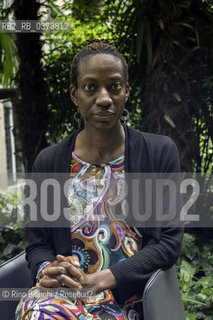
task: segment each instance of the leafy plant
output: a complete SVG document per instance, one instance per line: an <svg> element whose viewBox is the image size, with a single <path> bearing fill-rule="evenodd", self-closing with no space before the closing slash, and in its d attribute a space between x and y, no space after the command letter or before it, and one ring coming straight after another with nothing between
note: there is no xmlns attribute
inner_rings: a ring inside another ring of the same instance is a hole
<svg viewBox="0 0 213 320"><path fill-rule="evenodd" d="M0 53L2 57L0 63L0 68L2 72L0 74L0 83L5 87L10 87L14 86L14 78L18 68L18 61L15 43L15 38L13 34L1 33L0 34Z"/></svg>
<svg viewBox="0 0 213 320"><path fill-rule="evenodd" d="M204 240L205 238L199 235L194 235L187 233L184 235L182 255L178 263L177 270L178 268L179 281L182 297L184 304L186 312L186 319L189 320L212 320L213 318L213 242L205 243Z"/></svg>
<svg viewBox="0 0 213 320"><path fill-rule="evenodd" d="M5 88L10 88L14 87L15 83L14 79L18 69L19 64L16 45L15 42L16 38L15 34L11 33L1 32L0 35L0 53L1 57L0 62L0 85L4 87ZM5 20L10 19L12 15L11 14L10 9L8 12L9 1L7 1L3 0L1 4L0 5L0 18L1 20Z"/></svg>
<svg viewBox="0 0 213 320"><path fill-rule="evenodd" d="M17 221L17 212L18 208L21 204L21 200L18 198L17 194L4 194L0 193L0 264L14 256L20 252L25 249L26 243L27 242L26 235L22 226L20 222Z"/></svg>

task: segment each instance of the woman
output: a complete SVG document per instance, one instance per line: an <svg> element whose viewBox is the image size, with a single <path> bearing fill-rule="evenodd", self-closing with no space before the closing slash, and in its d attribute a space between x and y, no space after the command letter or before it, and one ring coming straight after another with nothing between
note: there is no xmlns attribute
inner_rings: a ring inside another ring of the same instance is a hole
<svg viewBox="0 0 213 320"><path fill-rule="evenodd" d="M26 258L32 273L33 280L36 285L31 292L37 292L43 288L54 288L63 287L81 289L91 288L96 293L95 297L75 301L53 293L51 297L34 298L29 296L20 302L16 312L16 319L142 319L141 298L144 287L150 276L159 268L168 268L175 263L180 253L183 230L173 227L161 228L133 228L123 219L116 219L112 209L121 210L126 196L123 186L125 172L179 172L179 162L176 147L169 137L143 133L121 124L121 119L126 117L125 104L129 96L128 69L125 59L114 47L101 40L94 40L81 50L74 58L71 69L71 85L70 90L71 98L78 109L74 119L83 120L85 126L58 144L45 149L38 156L34 165L34 172L70 172L70 179L68 199L71 215L71 223L64 228L31 228L29 238L29 243L26 249Z"/></svg>

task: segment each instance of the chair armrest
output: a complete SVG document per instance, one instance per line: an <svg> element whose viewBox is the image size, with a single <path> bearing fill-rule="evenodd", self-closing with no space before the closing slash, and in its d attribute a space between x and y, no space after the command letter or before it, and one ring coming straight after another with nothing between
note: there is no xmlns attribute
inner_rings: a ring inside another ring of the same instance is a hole
<svg viewBox="0 0 213 320"><path fill-rule="evenodd" d="M6 262L0 265L0 288L4 290L8 288L28 288L32 287L32 283L30 271L27 266L25 258L25 251ZM1 295L0 300L0 311L3 319L14 319L15 309L19 301L9 298L3 301Z"/></svg>
<svg viewBox="0 0 213 320"><path fill-rule="evenodd" d="M27 264L25 258L25 251L21 252L21 253L7 261L1 265L0 266L0 279L1 287L10 288L14 287L15 288L30 288L32 285L32 283L30 271L27 266Z"/></svg>
<svg viewBox="0 0 213 320"><path fill-rule="evenodd" d="M181 298L175 266L165 271L161 269L157 270L150 278L146 285L143 295L143 304L144 320L185 320L184 307Z"/></svg>

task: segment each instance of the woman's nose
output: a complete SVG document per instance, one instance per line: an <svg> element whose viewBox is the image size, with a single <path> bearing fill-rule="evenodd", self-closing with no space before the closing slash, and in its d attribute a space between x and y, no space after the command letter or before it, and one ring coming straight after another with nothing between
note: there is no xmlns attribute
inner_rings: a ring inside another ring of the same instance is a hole
<svg viewBox="0 0 213 320"><path fill-rule="evenodd" d="M96 100L96 104L102 106L107 106L112 104L112 100L110 95L107 89L106 88L102 88L98 91L98 95Z"/></svg>

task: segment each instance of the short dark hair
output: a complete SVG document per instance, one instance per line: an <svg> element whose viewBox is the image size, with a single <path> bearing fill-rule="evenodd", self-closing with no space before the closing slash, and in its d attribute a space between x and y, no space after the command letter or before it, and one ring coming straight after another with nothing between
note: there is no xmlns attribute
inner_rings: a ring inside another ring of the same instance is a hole
<svg viewBox="0 0 213 320"><path fill-rule="evenodd" d="M128 80L128 66L126 61L124 57L115 47L108 43L103 39L95 39L91 41L87 41L87 45L82 48L74 57L72 63L70 74L70 80L71 84L75 86L77 88L78 67L80 61L84 58L91 55L102 54L109 54L114 56L120 59L122 63L124 72L124 76L125 84Z"/></svg>

